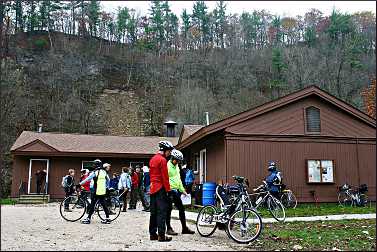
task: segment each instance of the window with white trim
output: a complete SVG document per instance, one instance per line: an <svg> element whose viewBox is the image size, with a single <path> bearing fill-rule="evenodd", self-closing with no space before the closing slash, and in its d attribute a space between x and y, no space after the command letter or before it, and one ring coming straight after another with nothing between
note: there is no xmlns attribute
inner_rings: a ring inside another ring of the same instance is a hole
<svg viewBox="0 0 377 252"><path fill-rule="evenodd" d="M195 153L194 156L193 170L194 174L198 174L199 173L200 161L199 153Z"/></svg>
<svg viewBox="0 0 377 252"><path fill-rule="evenodd" d="M94 164L94 162L92 161L82 161L82 169L88 169L88 170L92 169L92 168Z"/></svg>

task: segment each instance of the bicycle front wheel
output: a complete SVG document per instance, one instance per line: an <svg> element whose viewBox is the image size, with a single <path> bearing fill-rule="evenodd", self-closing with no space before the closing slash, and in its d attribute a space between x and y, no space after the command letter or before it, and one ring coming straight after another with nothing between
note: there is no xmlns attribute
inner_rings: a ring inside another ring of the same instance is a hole
<svg viewBox="0 0 377 252"><path fill-rule="evenodd" d="M116 197L111 197L110 202L106 201L107 206L109 213L109 217L110 221L113 221L119 217L121 210L121 205L119 201ZM97 213L101 220L105 220L106 219L106 215L104 210L102 206L97 202L98 206L97 207Z"/></svg>
<svg viewBox="0 0 377 252"><path fill-rule="evenodd" d="M284 207L289 208L296 208L297 204L297 200L294 194L290 191L286 192L285 191L281 197L281 200L280 200Z"/></svg>
<svg viewBox="0 0 377 252"><path fill-rule="evenodd" d="M217 213L216 208L213 206L204 206L199 212L198 217L197 215L196 227L199 234L204 237L208 237L212 235L215 231L217 227L217 222L214 221L214 217Z"/></svg>
<svg viewBox="0 0 377 252"><path fill-rule="evenodd" d="M276 220L282 222L285 220L285 211L284 207L280 201L274 197L270 196L267 200L267 204L269 211Z"/></svg>
<svg viewBox="0 0 377 252"><path fill-rule="evenodd" d="M74 195L67 197L61 202L60 207L60 213L61 217L67 221L74 222L82 218L86 212L87 206L86 202L81 198L77 196Z"/></svg>
<svg viewBox="0 0 377 252"><path fill-rule="evenodd" d="M261 232L262 228L262 220L259 214L255 211L251 209L241 209L233 214L227 224L227 233L229 237L238 243L249 243L253 241L258 238Z"/></svg>

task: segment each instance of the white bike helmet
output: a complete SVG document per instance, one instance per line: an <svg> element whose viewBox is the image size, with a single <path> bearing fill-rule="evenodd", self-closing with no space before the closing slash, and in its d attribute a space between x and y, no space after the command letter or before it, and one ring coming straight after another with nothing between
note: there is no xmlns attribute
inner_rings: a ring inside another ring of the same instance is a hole
<svg viewBox="0 0 377 252"><path fill-rule="evenodd" d="M172 158L180 161L183 161L183 156L182 152L178 151L180 150L173 149L171 153Z"/></svg>

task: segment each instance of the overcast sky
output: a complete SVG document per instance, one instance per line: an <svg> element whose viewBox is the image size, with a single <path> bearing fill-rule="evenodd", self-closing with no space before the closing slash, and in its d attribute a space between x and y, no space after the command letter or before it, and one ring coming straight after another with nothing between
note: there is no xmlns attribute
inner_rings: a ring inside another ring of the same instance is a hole
<svg viewBox="0 0 377 252"><path fill-rule="evenodd" d="M266 9L272 14L276 14L282 16L290 16L303 15L312 8L318 9L328 16L334 8L343 12L352 13L360 11L371 11L376 13L376 1L225 1L227 5L227 14L232 13L232 14L236 13L240 14L244 11L250 12L254 10L259 10ZM118 6L126 6L140 12L141 15L146 15L149 11L150 5L150 1L101 1L102 7L107 11L115 11ZM175 14L180 16L181 12L185 8L191 13L194 1L169 1L170 7ZM216 1L205 1L211 12L216 7Z"/></svg>

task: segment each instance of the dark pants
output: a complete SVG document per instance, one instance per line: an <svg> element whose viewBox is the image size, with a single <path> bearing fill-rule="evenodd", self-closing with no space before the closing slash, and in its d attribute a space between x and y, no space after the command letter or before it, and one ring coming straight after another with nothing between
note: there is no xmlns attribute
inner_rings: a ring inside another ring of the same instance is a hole
<svg viewBox="0 0 377 252"><path fill-rule="evenodd" d="M173 207L173 202L179 212L179 218L181 222L182 228L183 229L187 228L186 227L185 210L180 197L180 193L172 191L171 190L170 195L168 205L167 213L166 222L167 229L172 229L170 221L171 221L171 214Z"/></svg>
<svg viewBox="0 0 377 252"><path fill-rule="evenodd" d="M155 193L150 195L150 214L149 231L150 235L155 235L158 231L158 235L163 236L165 235L166 227L166 221L167 211L169 200L166 192L164 188L162 188L157 192Z"/></svg>
<svg viewBox="0 0 377 252"><path fill-rule="evenodd" d="M40 194L42 187L43 181L42 180L40 181L37 180L36 185L37 183L37 194Z"/></svg>
<svg viewBox="0 0 377 252"><path fill-rule="evenodd" d="M138 201L140 199L142 203L142 204L145 209L149 207L144 198L144 196L143 192L140 187L136 187L138 188L133 188L131 189L131 193L130 208L133 209L131 208L135 209Z"/></svg>
<svg viewBox="0 0 377 252"><path fill-rule="evenodd" d="M192 194L192 191L193 183L188 183L190 184L186 184L185 188L187 193L190 194Z"/></svg>
<svg viewBox="0 0 377 252"><path fill-rule="evenodd" d="M109 211L106 202L106 195L97 195L93 193L92 196L91 202L89 207L88 218L90 219L92 215L94 212L95 206L97 201L97 199L103 208L105 212L106 218L109 218Z"/></svg>
<svg viewBox="0 0 377 252"><path fill-rule="evenodd" d="M278 196L280 196L278 191L270 191L270 194L276 198L280 200L280 197Z"/></svg>
<svg viewBox="0 0 377 252"><path fill-rule="evenodd" d="M123 210L125 211L127 208L127 199L128 189L127 191L123 193L123 192L125 190L121 190L123 191L120 191L120 194L124 193L123 194L122 196L123 204Z"/></svg>
<svg viewBox="0 0 377 252"><path fill-rule="evenodd" d="M72 187L67 187L69 188L64 188L65 194L65 196L66 198L72 195L74 191ZM64 208L66 209L70 208L69 207L70 200L66 200L64 203Z"/></svg>

